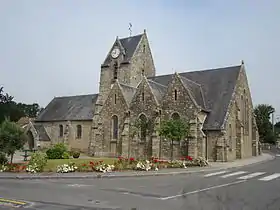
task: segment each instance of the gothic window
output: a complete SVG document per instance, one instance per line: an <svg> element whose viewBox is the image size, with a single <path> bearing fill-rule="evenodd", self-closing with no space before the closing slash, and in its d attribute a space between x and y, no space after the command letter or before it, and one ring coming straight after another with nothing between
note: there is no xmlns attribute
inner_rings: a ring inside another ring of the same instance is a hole
<svg viewBox="0 0 280 210"><path fill-rule="evenodd" d="M146 100L145 99L145 95L143 91L142 93L142 101Z"/></svg>
<svg viewBox="0 0 280 210"><path fill-rule="evenodd" d="M112 118L112 139L118 139L118 118L115 114Z"/></svg>
<svg viewBox="0 0 280 210"><path fill-rule="evenodd" d="M175 88L174 93L174 100L177 101L177 90Z"/></svg>
<svg viewBox="0 0 280 210"><path fill-rule="evenodd" d="M63 125L59 125L59 137L63 137Z"/></svg>
<svg viewBox="0 0 280 210"><path fill-rule="evenodd" d="M114 104L116 104L117 99L117 95L115 93L114 95Z"/></svg>
<svg viewBox="0 0 280 210"><path fill-rule="evenodd" d="M180 115L176 112L172 114L171 118L174 120L176 120L180 119Z"/></svg>
<svg viewBox="0 0 280 210"><path fill-rule="evenodd" d="M77 125L77 137L79 140L82 136L82 126L81 125Z"/></svg>
<svg viewBox="0 0 280 210"><path fill-rule="evenodd" d="M139 118L140 122L140 140L144 142L146 141L147 131L147 121L148 123L147 117L143 114L141 114Z"/></svg>

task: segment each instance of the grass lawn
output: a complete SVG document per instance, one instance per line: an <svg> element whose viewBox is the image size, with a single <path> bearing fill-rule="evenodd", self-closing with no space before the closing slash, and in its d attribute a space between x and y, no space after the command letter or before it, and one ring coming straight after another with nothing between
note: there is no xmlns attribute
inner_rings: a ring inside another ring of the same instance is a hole
<svg viewBox="0 0 280 210"><path fill-rule="evenodd" d="M107 164L112 164L118 159L114 158L91 158L83 159L77 158L79 159L52 159L47 161L47 164L44 170L44 171L48 172L52 171L56 171L58 165L67 164L69 164L71 162L77 164L81 164L86 163L84 164L89 164L90 161L97 161L102 160Z"/></svg>

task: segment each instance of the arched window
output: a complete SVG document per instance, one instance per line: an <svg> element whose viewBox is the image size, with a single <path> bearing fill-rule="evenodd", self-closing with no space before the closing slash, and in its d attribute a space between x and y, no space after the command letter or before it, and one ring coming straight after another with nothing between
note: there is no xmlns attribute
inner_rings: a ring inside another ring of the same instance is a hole
<svg viewBox="0 0 280 210"><path fill-rule="evenodd" d="M145 99L145 95L143 91L142 93L142 101L146 100Z"/></svg>
<svg viewBox="0 0 280 210"><path fill-rule="evenodd" d="M180 119L180 115L176 112L174 112L171 117L173 120L177 120Z"/></svg>
<svg viewBox="0 0 280 210"><path fill-rule="evenodd" d="M82 136L82 126L81 125L77 125L77 137L79 140Z"/></svg>
<svg viewBox="0 0 280 210"><path fill-rule="evenodd" d="M112 118L112 139L118 139L118 118L115 114Z"/></svg>
<svg viewBox="0 0 280 210"><path fill-rule="evenodd" d="M59 137L63 137L63 125L59 125Z"/></svg>
<svg viewBox="0 0 280 210"><path fill-rule="evenodd" d="M118 95L114 94L114 104L116 104L117 100L117 96Z"/></svg>
<svg viewBox="0 0 280 210"><path fill-rule="evenodd" d="M177 90L175 88L174 93L174 99L176 102L177 98Z"/></svg>
<svg viewBox="0 0 280 210"><path fill-rule="evenodd" d="M146 141L147 131L147 121L148 121L146 116L143 114L141 114L139 118L140 122L140 140L142 141Z"/></svg>

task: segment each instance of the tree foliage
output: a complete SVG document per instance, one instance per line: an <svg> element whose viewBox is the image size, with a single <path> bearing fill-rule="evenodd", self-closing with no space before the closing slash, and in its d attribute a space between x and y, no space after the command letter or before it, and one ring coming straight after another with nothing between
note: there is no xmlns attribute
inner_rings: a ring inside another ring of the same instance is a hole
<svg viewBox="0 0 280 210"><path fill-rule="evenodd" d="M4 93L4 88L0 86L0 123L4 121L7 118L11 120L12 121L16 122L22 117L29 117L33 118L38 116L38 115L42 110L42 108L36 103L31 104L17 103L13 100L14 98L7 93Z"/></svg>
<svg viewBox="0 0 280 210"><path fill-rule="evenodd" d="M174 141L178 141L178 142L189 136L190 130L189 124L184 121L181 119L168 119L170 120L163 121L160 126L159 129L159 135L164 137L169 140L170 140L171 152L171 159L173 159L173 145Z"/></svg>
<svg viewBox="0 0 280 210"><path fill-rule="evenodd" d="M6 119L2 123L0 127L0 150L10 156L11 156L11 161L12 163L13 156L16 151L22 149L25 143L27 142L28 138L21 127L14 122L12 122Z"/></svg>
<svg viewBox="0 0 280 210"><path fill-rule="evenodd" d="M264 143L272 143L274 144L276 139L274 134L273 131L272 124L270 121L270 115L275 112L275 110L271 105L265 104L260 104L255 107L254 112L256 119L258 130L260 136L260 140Z"/></svg>

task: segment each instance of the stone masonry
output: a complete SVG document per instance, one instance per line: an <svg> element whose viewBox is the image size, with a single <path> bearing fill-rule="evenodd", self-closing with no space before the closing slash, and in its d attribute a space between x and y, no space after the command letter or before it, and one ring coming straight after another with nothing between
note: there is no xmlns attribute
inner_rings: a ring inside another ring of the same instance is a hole
<svg viewBox="0 0 280 210"><path fill-rule="evenodd" d="M41 115L35 120L35 124L43 125L52 143L64 141L72 148L78 148L96 156L118 156L146 158L152 156L162 158L170 158L171 152L170 140L159 136L158 129L162 121L172 118L179 118L189 123L191 132L189 137L173 144L173 153L176 158L187 155L194 157L204 157L212 161L229 161L258 155L258 147L259 139L253 109L252 100L246 74L244 62L240 65L201 71L192 71L156 76L156 72L152 54L146 31L143 33L135 36L124 38L117 37L104 61L101 66L99 89L99 93L85 96L75 96L61 99L56 98L49 104ZM69 132L66 136L58 137L59 125L67 126ZM82 137L78 139L76 134L79 124L82 128ZM145 122L147 127L139 126L138 122ZM68 108L57 110L61 105Z"/></svg>

